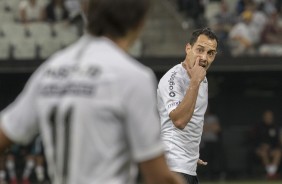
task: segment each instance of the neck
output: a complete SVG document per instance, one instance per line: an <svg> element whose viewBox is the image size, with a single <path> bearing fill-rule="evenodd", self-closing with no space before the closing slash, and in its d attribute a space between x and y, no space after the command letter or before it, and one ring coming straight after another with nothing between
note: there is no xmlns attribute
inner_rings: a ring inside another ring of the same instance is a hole
<svg viewBox="0 0 282 184"><path fill-rule="evenodd" d="M127 52L128 52L128 51L133 44L136 39L137 39L138 33L139 32L133 31L129 31L124 37L118 38L113 38L109 37L112 41L116 43L120 48Z"/></svg>
<svg viewBox="0 0 282 184"><path fill-rule="evenodd" d="M128 40L121 38L117 38L119 39L113 39L114 42L122 49L127 52L129 49L131 44L130 44Z"/></svg>

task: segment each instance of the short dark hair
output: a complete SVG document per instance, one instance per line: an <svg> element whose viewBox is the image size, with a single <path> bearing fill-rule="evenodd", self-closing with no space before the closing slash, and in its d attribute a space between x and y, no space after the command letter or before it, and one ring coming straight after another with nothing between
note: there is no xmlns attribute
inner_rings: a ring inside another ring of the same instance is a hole
<svg viewBox="0 0 282 184"><path fill-rule="evenodd" d="M113 38L117 38L125 36L129 30L136 28L144 18L149 8L150 0L89 0L88 9L86 13L87 21L87 29L89 33L95 36L109 36Z"/></svg>
<svg viewBox="0 0 282 184"><path fill-rule="evenodd" d="M190 38L190 41L189 42L192 47L196 42L197 40L200 35L206 35L209 39L216 40L217 44L218 43L218 39L215 33L209 28L201 28L203 29L198 29L194 31L193 32Z"/></svg>

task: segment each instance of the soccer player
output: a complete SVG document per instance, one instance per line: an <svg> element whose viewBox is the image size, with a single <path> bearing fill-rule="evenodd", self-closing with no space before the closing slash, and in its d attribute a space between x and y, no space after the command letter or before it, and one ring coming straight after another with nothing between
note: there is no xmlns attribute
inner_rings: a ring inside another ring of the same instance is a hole
<svg viewBox="0 0 282 184"><path fill-rule="evenodd" d="M179 175L171 172L166 164L160 133L159 119L157 114L155 85L157 81L152 71L128 55L127 51L139 35L144 23L146 13L149 7L149 0L89 0L89 4L84 4L87 22L87 32L82 38L72 45L54 55L43 64L31 77L22 92L13 103L1 112L0 135L0 152L13 142L24 144L29 143L39 132L43 142L51 183L58 184L135 184L136 169L138 165L146 183L155 184L180 184L184 182Z"/></svg>
<svg viewBox="0 0 282 184"><path fill-rule="evenodd" d="M159 83L157 92L158 100L158 108L161 120L161 134L166 146L166 156L170 169L175 172L180 173L183 175L189 184L197 184L198 180L196 172L197 164L206 165L207 163L199 159L199 146L203 129L204 116L208 102L208 83L206 77L206 72L214 60L217 52L218 39L214 33L208 28L204 28L193 31L189 42L186 46L186 56L184 61L171 68L161 79Z"/></svg>

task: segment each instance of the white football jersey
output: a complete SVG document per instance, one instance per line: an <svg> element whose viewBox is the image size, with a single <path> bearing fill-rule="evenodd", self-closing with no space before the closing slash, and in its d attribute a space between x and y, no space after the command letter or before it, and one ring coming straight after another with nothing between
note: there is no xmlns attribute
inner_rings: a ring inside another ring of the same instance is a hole
<svg viewBox="0 0 282 184"><path fill-rule="evenodd" d="M207 107L208 101L208 85L206 77L203 82L201 82L195 107L193 115L190 121L185 128L181 130L175 127L173 123L169 117L169 113L178 106L184 97L188 88L190 80L187 74L187 72L180 63L169 70L161 79L158 86L157 94L158 106L158 110L160 115L161 123L161 130L162 138L165 144L165 148L166 156L170 169L173 171L179 172L191 175L196 175L197 161L199 157L199 146L201 139L202 132L204 119L204 115Z"/></svg>
<svg viewBox="0 0 282 184"><path fill-rule="evenodd" d="M86 35L73 45L56 54L47 61L34 73L22 92L14 102L1 113L1 127L7 136L15 142L24 144L30 142L39 131L41 135L48 164L49 173L53 184L130 184L135 182L135 176L132 172L136 167L136 163L152 159L163 154L163 146L160 135L160 128L156 105L156 79L152 71L129 56L110 40L104 37L98 38Z"/></svg>

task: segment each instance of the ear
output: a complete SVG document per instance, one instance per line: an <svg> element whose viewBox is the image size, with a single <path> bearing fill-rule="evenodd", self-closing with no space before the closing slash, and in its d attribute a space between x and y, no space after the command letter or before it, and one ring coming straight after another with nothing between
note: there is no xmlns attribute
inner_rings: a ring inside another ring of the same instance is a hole
<svg viewBox="0 0 282 184"><path fill-rule="evenodd" d="M188 44L187 42L185 50L186 52L186 54L190 52L192 48L192 47L189 42Z"/></svg>

